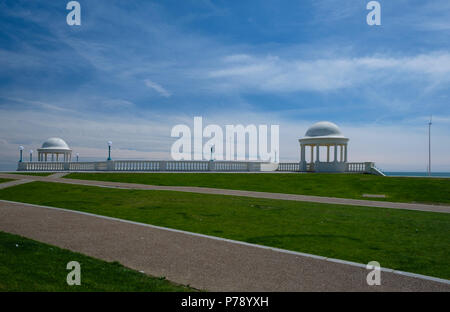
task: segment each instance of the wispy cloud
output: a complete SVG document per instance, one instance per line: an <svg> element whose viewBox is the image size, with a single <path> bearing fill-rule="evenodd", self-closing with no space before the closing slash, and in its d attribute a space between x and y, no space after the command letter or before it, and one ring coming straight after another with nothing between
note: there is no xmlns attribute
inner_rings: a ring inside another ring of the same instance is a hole
<svg viewBox="0 0 450 312"><path fill-rule="evenodd" d="M154 90L160 94L162 96L166 97L170 97L171 95L171 93L165 89L165 88L158 84L148 79L145 80L145 85L150 88Z"/></svg>
<svg viewBox="0 0 450 312"><path fill-rule="evenodd" d="M303 60L299 59L285 59L275 56L267 56L231 55L226 57L222 64L208 73L208 77L217 81L223 86L224 79L227 83L226 87L230 89L248 90L252 89L264 92L272 91L289 92L306 90L315 91L326 91L354 87L368 82L377 83L378 87L395 78L398 82L424 80L430 83L447 83L450 79L450 54L446 52L437 52L407 57L374 56L364 57Z"/></svg>
<svg viewBox="0 0 450 312"><path fill-rule="evenodd" d="M49 111L58 112L68 112L73 113L74 111L63 107L45 102L33 100L29 100L21 98L4 97L0 96L0 101L9 103L8 102L12 104L19 103L27 105L36 108Z"/></svg>

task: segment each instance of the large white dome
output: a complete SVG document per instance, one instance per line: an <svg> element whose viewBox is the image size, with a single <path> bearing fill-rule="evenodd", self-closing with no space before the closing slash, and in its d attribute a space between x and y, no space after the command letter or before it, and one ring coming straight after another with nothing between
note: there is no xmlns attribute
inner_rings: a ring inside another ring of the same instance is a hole
<svg viewBox="0 0 450 312"><path fill-rule="evenodd" d="M310 127L308 129L305 134L305 137L344 137L341 131L337 125L331 122L326 121L322 121L314 124Z"/></svg>
<svg viewBox="0 0 450 312"><path fill-rule="evenodd" d="M66 150L70 150L69 146L68 145L63 139L59 138L49 138L43 143L41 148L44 149L51 149Z"/></svg>

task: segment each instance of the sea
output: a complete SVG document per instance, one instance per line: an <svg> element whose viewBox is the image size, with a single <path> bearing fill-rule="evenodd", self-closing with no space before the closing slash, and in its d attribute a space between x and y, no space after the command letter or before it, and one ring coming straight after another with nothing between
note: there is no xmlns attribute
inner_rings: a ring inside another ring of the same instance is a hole
<svg viewBox="0 0 450 312"><path fill-rule="evenodd" d="M383 172L385 171L382 172L388 176L411 177L429 177L427 172ZM450 178L450 172L432 172L430 177L446 178Z"/></svg>

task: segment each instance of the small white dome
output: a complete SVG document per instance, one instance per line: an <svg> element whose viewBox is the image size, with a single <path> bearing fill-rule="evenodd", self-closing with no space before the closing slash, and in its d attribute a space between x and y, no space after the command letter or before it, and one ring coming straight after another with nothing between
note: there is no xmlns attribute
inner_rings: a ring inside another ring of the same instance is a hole
<svg viewBox="0 0 450 312"><path fill-rule="evenodd" d="M66 150L70 150L69 146L68 145L63 139L59 138L49 138L43 143L41 148L44 149L53 149Z"/></svg>
<svg viewBox="0 0 450 312"><path fill-rule="evenodd" d="M343 135L341 131L337 125L331 122L326 121L322 121L314 124L310 127L308 129L305 134L305 137L343 137Z"/></svg>

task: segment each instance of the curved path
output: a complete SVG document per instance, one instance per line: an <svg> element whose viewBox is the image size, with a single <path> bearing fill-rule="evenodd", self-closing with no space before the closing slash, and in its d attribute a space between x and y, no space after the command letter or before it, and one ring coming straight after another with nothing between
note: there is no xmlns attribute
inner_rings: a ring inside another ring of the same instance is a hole
<svg viewBox="0 0 450 312"><path fill-rule="evenodd" d="M340 198L291 194L260 192L200 187L170 186L159 186L129 183L87 180L72 179L62 178L62 174L56 174L47 177L39 176L34 176L0 173L0 178L17 179L26 179L30 181L40 181L93 186L128 189L151 190L164 190L186 192L208 194L212 194L238 196L260 198L299 201L312 202L330 204L336 204L373 207L414 210L433 212L450 213L450 206L442 205L417 204L368 200L363 200Z"/></svg>
<svg viewBox="0 0 450 312"><path fill-rule="evenodd" d="M0 230L20 235L108 261L118 261L126 266L154 276L164 276L169 280L196 288L212 291L446 291L450 291L450 281L390 270L381 272L381 286L368 286L366 280L368 272L364 265L289 251L271 248L170 229L64 209L11 202L0 200Z"/></svg>

